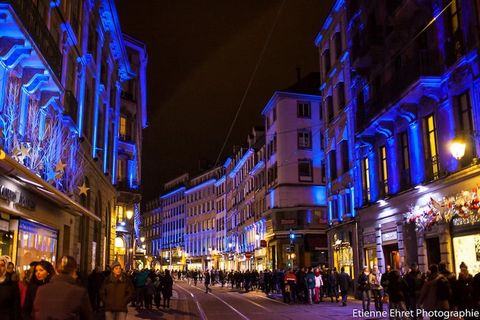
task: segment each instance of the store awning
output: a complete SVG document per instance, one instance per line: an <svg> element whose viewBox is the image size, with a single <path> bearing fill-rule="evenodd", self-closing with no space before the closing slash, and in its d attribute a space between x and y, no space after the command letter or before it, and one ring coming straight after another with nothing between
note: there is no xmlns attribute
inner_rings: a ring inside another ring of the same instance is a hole
<svg viewBox="0 0 480 320"><path fill-rule="evenodd" d="M0 160L0 168L6 176L12 177L24 183L30 190L44 198L52 201L62 208L69 212L78 216L87 216L97 221L101 221L101 219L89 210L85 208L45 181L27 168L11 158L10 156L6 155L4 160Z"/></svg>

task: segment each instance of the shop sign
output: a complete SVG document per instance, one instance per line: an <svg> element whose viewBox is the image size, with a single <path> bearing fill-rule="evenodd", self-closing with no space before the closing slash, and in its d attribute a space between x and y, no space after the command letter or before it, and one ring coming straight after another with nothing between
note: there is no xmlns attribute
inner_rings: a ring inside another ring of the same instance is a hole
<svg viewBox="0 0 480 320"><path fill-rule="evenodd" d="M397 232L395 231L390 232L382 233L382 242L390 241L395 240L397 240Z"/></svg>
<svg viewBox="0 0 480 320"><path fill-rule="evenodd" d="M376 235L374 234L367 234L369 235L364 235L363 240L364 238L364 244L375 244L376 242Z"/></svg>
<svg viewBox="0 0 480 320"><path fill-rule="evenodd" d="M0 198L9 201L7 202L12 202L26 209L30 210L34 210L36 205L34 201L25 194L24 193L15 191L10 189L3 185L0 185Z"/></svg>
<svg viewBox="0 0 480 320"><path fill-rule="evenodd" d="M58 239L58 231L49 227L35 223L28 221L22 219L21 221L20 219L19 230L21 231L33 234L37 234L40 235L54 239Z"/></svg>

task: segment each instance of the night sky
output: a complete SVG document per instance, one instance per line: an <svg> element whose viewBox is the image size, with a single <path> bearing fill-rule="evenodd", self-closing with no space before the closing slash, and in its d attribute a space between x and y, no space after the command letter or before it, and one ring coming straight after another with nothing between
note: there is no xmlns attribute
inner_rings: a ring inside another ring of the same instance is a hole
<svg viewBox="0 0 480 320"><path fill-rule="evenodd" d="M260 54L284 0L161 0L116 0L122 31L146 43L149 58L147 91L148 103L148 128L144 131L142 180L143 190L143 200L147 201L160 194L163 183L185 172L198 173L199 163L214 163L220 151L235 113L241 101ZM235 126L222 155L221 162L232 153L232 145L245 145L247 134L251 132L252 126L262 124L260 113L274 92L288 87L297 80L297 67L301 68L302 76L318 70L318 52L313 42L331 5L332 0L286 0L271 38Z"/></svg>

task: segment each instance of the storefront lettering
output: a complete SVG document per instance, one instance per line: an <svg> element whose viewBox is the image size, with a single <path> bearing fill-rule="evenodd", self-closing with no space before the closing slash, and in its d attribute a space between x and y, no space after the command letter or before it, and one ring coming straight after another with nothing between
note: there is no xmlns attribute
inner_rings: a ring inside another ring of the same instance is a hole
<svg viewBox="0 0 480 320"><path fill-rule="evenodd" d="M0 188L0 198L6 200L22 207L29 210L35 210L35 206L36 206L35 202L25 194L20 192L18 197L17 192L10 189L3 185L1 185Z"/></svg>
<svg viewBox="0 0 480 320"><path fill-rule="evenodd" d="M397 240L397 232L395 231L391 231L393 232L382 233L382 242L393 240Z"/></svg>
<svg viewBox="0 0 480 320"><path fill-rule="evenodd" d="M464 218L458 217L453 219L453 225L455 226L459 226L470 225L475 224L480 222L480 218L479 215L475 214L476 215L472 215L466 218Z"/></svg>

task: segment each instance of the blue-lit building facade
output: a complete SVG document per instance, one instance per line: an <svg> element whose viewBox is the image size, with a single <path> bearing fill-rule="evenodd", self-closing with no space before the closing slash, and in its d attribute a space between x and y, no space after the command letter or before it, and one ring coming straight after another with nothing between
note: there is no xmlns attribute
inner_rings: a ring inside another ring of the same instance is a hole
<svg viewBox="0 0 480 320"><path fill-rule="evenodd" d="M325 155L321 141L321 136L324 129L321 119L321 97L318 92L319 84L319 73L311 73L291 87L274 93L262 112L265 121L266 135L265 169L266 173L266 212L262 215L266 221L266 233L264 239L267 243L268 268L280 268L328 264L327 229L327 204L324 167Z"/></svg>
<svg viewBox="0 0 480 320"><path fill-rule="evenodd" d="M336 267L338 271L343 266L346 272L354 277L359 273L353 257L358 257L358 242L355 206L355 173L354 169L355 123L355 107L351 92L352 81L349 50L347 48L347 33L348 29L347 10L343 1L337 1L332 8L315 40L315 45L319 48L320 64L320 88L322 100L321 120L324 124L321 139L324 148L325 156L323 161L326 168L326 180L328 208L328 238L329 258L328 265Z"/></svg>
<svg viewBox="0 0 480 320"><path fill-rule="evenodd" d="M480 269L474 243L478 243L480 229L476 220L455 218L450 222L441 222L424 229L415 228L415 224L405 222L405 214L415 208L422 219L435 206L446 199L476 188L480 169L478 164L479 146L478 127L480 123L478 34L479 18L477 2L468 0L440 1L348 1L344 3L347 16L352 83L351 94L355 98L356 112L355 153L355 202L357 207L359 242L359 266L377 264L383 273L387 264L401 270L416 261L424 272L429 264L445 261L450 270L458 272L460 262L465 261L473 274ZM449 148L454 138L462 135L466 143L465 155L459 160L454 158Z"/></svg>
<svg viewBox="0 0 480 320"><path fill-rule="evenodd" d="M115 245L115 208L117 199L116 182L120 100L122 83L137 76L131 67L113 1L0 1L1 20L0 25L0 104L1 148L6 154L5 159L0 160L2 193L0 228L2 239L10 239L1 249L1 254L10 256L20 270L34 260L45 259L54 262L60 255L67 254L76 257L82 271L88 272L95 266L106 266L116 258Z"/></svg>

